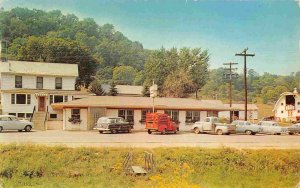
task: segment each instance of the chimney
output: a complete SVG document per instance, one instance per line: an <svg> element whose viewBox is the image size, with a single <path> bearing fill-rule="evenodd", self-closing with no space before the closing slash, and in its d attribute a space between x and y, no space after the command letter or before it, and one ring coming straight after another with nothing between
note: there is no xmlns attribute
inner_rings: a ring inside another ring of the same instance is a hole
<svg viewBox="0 0 300 188"><path fill-rule="evenodd" d="M294 89L293 93L296 94L298 94L297 88L294 88Z"/></svg>

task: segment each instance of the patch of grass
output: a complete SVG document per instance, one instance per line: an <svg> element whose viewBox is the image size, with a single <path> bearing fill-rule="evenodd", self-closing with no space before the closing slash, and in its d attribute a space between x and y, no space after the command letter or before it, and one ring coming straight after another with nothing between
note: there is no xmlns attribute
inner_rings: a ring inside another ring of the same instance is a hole
<svg viewBox="0 0 300 188"><path fill-rule="evenodd" d="M131 176L123 174L122 163L124 157L128 151L132 151L134 158L134 164L143 166L143 152L147 149L111 148L80 148L52 147L25 145L2 145L0 148L0 183L3 182L3 187L97 187L184 187L278 187L294 187L300 181L300 150L239 150L226 148L214 149L192 148L163 148L149 149L154 154L156 163L156 172L143 176Z"/></svg>

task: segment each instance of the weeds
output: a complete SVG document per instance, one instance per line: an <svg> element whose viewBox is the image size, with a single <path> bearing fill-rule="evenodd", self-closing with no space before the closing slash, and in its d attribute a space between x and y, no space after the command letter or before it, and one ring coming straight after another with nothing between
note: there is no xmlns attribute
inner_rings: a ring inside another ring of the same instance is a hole
<svg viewBox="0 0 300 188"><path fill-rule="evenodd" d="M175 187L245 187L294 187L300 181L300 150L238 150L227 148L214 149L192 148L159 148L150 150L155 155L156 169L154 173L137 177L125 175L122 168L122 162L127 152L132 151L134 156L133 161L133 165L138 165L143 166L143 149L113 148L78 148L74 149L65 147L54 147L19 145L2 145L0 148L0 182L3 182L4 187L119 187L155 187L162 188L166 187L170 188Z"/></svg>

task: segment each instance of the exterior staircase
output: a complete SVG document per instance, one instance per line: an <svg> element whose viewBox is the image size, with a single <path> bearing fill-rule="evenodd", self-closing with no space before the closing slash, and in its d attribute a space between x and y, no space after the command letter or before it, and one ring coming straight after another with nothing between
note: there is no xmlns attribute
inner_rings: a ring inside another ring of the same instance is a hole
<svg viewBox="0 0 300 188"><path fill-rule="evenodd" d="M34 128L32 129L39 130L46 130L46 120L47 112L34 112L33 116L31 121L34 123Z"/></svg>

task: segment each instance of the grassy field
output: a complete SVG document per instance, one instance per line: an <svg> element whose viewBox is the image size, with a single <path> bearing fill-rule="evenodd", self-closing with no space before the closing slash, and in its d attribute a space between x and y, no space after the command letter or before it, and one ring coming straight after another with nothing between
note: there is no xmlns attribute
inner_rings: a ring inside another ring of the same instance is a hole
<svg viewBox="0 0 300 188"><path fill-rule="evenodd" d="M184 188L191 187L245 187L249 188L254 187L294 187L300 180L300 150L238 150L225 148L217 149L185 148L159 148L147 151L154 153L156 164L156 172L145 176L132 176L124 174L122 168L122 162L127 152L132 150L134 157L134 165L143 165L143 155L144 149L108 148L82 148L52 147L24 145L1 145L0 150L0 185L7 187L100 187L160 187L175 188L180 187Z"/></svg>
<svg viewBox="0 0 300 188"><path fill-rule="evenodd" d="M256 104L259 110L258 109L259 119L260 119L264 117L273 116L274 116L274 112L272 112L272 111L274 107L274 105L266 104L258 103Z"/></svg>

